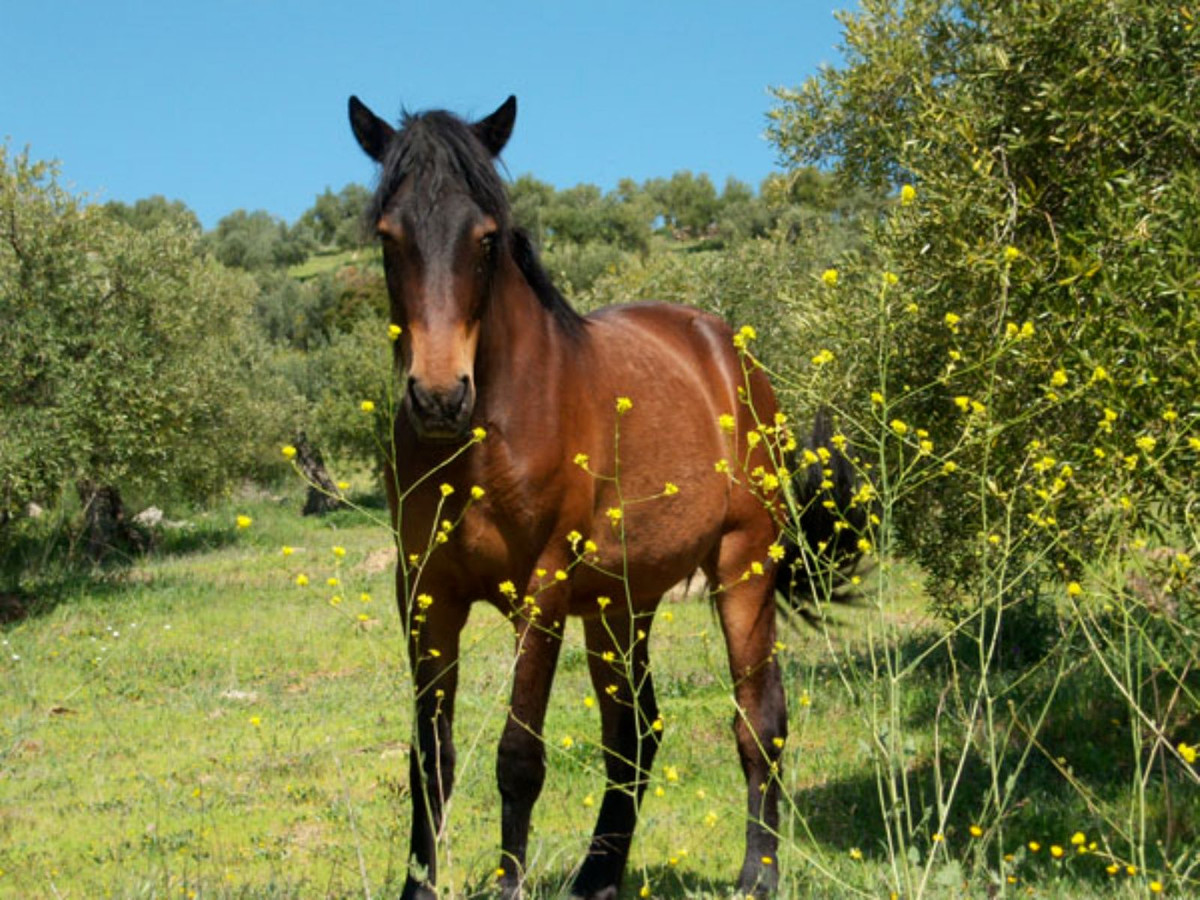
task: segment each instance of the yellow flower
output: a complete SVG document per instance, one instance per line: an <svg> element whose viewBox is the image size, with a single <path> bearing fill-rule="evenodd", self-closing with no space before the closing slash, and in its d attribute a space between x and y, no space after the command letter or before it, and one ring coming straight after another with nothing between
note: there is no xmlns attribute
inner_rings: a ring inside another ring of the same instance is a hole
<svg viewBox="0 0 1200 900"><path fill-rule="evenodd" d="M727 459L720 459L714 465L715 471L721 473L729 473L729 463Z"/></svg>
<svg viewBox="0 0 1200 900"><path fill-rule="evenodd" d="M239 529L246 529L250 527L253 521L251 517L241 514L236 517L236 527Z"/></svg>
<svg viewBox="0 0 1200 900"><path fill-rule="evenodd" d="M1072 597L1078 597L1084 592L1078 582L1072 581L1068 583L1066 590L1068 595Z"/></svg>
<svg viewBox="0 0 1200 900"><path fill-rule="evenodd" d="M1067 373L1063 369L1058 369L1051 375L1050 382L1053 387L1062 387L1066 385L1068 381Z"/></svg>
<svg viewBox="0 0 1200 900"><path fill-rule="evenodd" d="M1097 365L1094 369L1091 378L1091 382L1099 382L1109 380L1109 375L1107 371L1103 366Z"/></svg>
<svg viewBox="0 0 1200 900"><path fill-rule="evenodd" d="M282 455L289 460L293 459L297 455L297 450L294 446L289 444L290 445L284 445L281 449Z"/></svg>
<svg viewBox="0 0 1200 900"><path fill-rule="evenodd" d="M344 491L350 488L350 483L344 480L336 482L336 486L340 491Z"/></svg>
<svg viewBox="0 0 1200 900"><path fill-rule="evenodd" d="M1036 841L1031 841L1028 843L1028 847L1031 852L1036 853L1040 851L1041 847L1040 843Z"/></svg>
<svg viewBox="0 0 1200 900"><path fill-rule="evenodd" d="M952 312L947 312L944 318L946 326L954 332L957 332L957 327L961 320L960 316Z"/></svg>
<svg viewBox="0 0 1200 900"><path fill-rule="evenodd" d="M487 436L487 430L481 426L477 426L472 431L472 436L475 441L483 441Z"/></svg>
<svg viewBox="0 0 1200 900"><path fill-rule="evenodd" d="M617 398L615 404L616 412L620 415L625 413L632 409L633 405L632 400L628 397L622 396Z"/></svg>
<svg viewBox="0 0 1200 900"><path fill-rule="evenodd" d="M903 184L900 190L900 201L902 206L907 206L912 204L916 198L916 189L910 184Z"/></svg>
<svg viewBox="0 0 1200 900"><path fill-rule="evenodd" d="M884 397L882 393L878 391L873 391L869 397L873 405L883 405L884 401Z"/></svg>
<svg viewBox="0 0 1200 900"><path fill-rule="evenodd" d="M293 554L294 548L288 545L284 545L281 550L283 556L287 557Z"/></svg>
<svg viewBox="0 0 1200 900"><path fill-rule="evenodd" d="M621 508L617 507L611 507L605 512L610 521L615 526L623 519L623 512Z"/></svg>
<svg viewBox="0 0 1200 900"><path fill-rule="evenodd" d="M836 287L838 280L838 271L834 268L828 268L822 273L821 278L824 284L829 287Z"/></svg>
<svg viewBox="0 0 1200 900"><path fill-rule="evenodd" d="M338 587L340 584L340 580L336 577L330 577L325 581L329 587Z"/></svg>
<svg viewBox="0 0 1200 900"><path fill-rule="evenodd" d="M651 897L651 889L649 885L645 883L641 886L639 892L639 897L643 898L647 898Z"/></svg>
<svg viewBox="0 0 1200 900"><path fill-rule="evenodd" d="M305 574L301 573L296 576L295 580L295 584L298 586L303 587L308 585L309 581L308 577Z"/></svg>
<svg viewBox="0 0 1200 900"><path fill-rule="evenodd" d="M679 781L679 776L677 768L674 766L669 765L664 767L664 776L667 782L671 783L675 783Z"/></svg>
<svg viewBox="0 0 1200 900"><path fill-rule="evenodd" d="M1086 842L1086 837L1084 833L1077 831L1072 836L1070 839L1071 844L1077 846L1084 845Z"/></svg>
<svg viewBox="0 0 1200 900"><path fill-rule="evenodd" d="M944 841L944 835L939 832L932 835L932 839L935 843L939 843Z"/></svg>
<svg viewBox="0 0 1200 900"><path fill-rule="evenodd" d="M1020 251L1015 246L1009 245L1003 249L1003 256L1005 261L1011 263L1018 259L1021 255Z"/></svg>
<svg viewBox="0 0 1200 900"><path fill-rule="evenodd" d="M971 824L968 829L971 836L977 838L982 836L983 830L980 825L975 824Z"/></svg>
<svg viewBox="0 0 1200 900"><path fill-rule="evenodd" d="M1152 880L1148 885L1149 889L1152 893L1160 893L1163 889L1162 883L1156 880Z"/></svg>
<svg viewBox="0 0 1200 900"><path fill-rule="evenodd" d="M589 808L594 805L594 800L592 794L588 794L584 797L582 802L584 806Z"/></svg>
<svg viewBox="0 0 1200 900"><path fill-rule="evenodd" d="M581 452L576 454L573 459L574 464L582 468L587 468L589 461L589 455Z"/></svg>
<svg viewBox="0 0 1200 900"><path fill-rule="evenodd" d="M402 328L398 325L393 323L388 325L388 336L391 341L396 341L400 336L402 332Z"/></svg>
<svg viewBox="0 0 1200 900"><path fill-rule="evenodd" d="M261 718L258 716L253 716L249 718L249 722L252 726L257 728L261 726Z"/></svg>
<svg viewBox="0 0 1200 900"><path fill-rule="evenodd" d="M1106 867L1105 871L1111 876L1116 875L1120 871L1120 867L1117 863L1112 863Z"/></svg>
<svg viewBox="0 0 1200 900"><path fill-rule="evenodd" d="M339 558L344 558L346 554L345 548L341 546L335 546L330 549L334 555Z"/></svg>
<svg viewBox="0 0 1200 900"><path fill-rule="evenodd" d="M454 492L453 486L447 483L444 483L440 485L439 489L441 496L445 498L451 496Z"/></svg>
<svg viewBox="0 0 1200 900"><path fill-rule="evenodd" d="M777 543L773 543L767 550L769 558L776 562L781 561L785 556L785 551L784 547Z"/></svg>
<svg viewBox="0 0 1200 900"><path fill-rule="evenodd" d="M416 601L418 607L423 610L427 609L435 602L432 596L426 593L422 593L417 596Z"/></svg>
<svg viewBox="0 0 1200 900"><path fill-rule="evenodd" d="M1180 742L1177 747L1179 754L1189 765L1195 763L1198 755L1198 751L1196 746L1189 745L1184 742Z"/></svg>
<svg viewBox="0 0 1200 900"><path fill-rule="evenodd" d="M672 482L666 482L664 486L663 493L666 496L673 496L679 492L678 486Z"/></svg>
<svg viewBox="0 0 1200 900"><path fill-rule="evenodd" d="M1052 845L1050 848L1050 852L1053 857L1057 859L1062 857L1065 851L1061 846L1057 845Z"/></svg>
<svg viewBox="0 0 1200 900"><path fill-rule="evenodd" d="M483 498L486 492L481 486L476 485L471 487L470 492L471 499L478 500Z"/></svg>
<svg viewBox="0 0 1200 900"><path fill-rule="evenodd" d="M820 367L832 362L835 358L833 353L827 349L822 349L813 357L811 361L814 366Z"/></svg>
<svg viewBox="0 0 1200 900"><path fill-rule="evenodd" d="M757 336L755 329L749 325L743 325L734 336L732 341L736 349L743 350L749 342L755 340Z"/></svg>
<svg viewBox="0 0 1200 900"><path fill-rule="evenodd" d="M894 286L898 283L899 279L897 275L890 271L885 271L882 276L883 282L886 286Z"/></svg>
<svg viewBox="0 0 1200 900"><path fill-rule="evenodd" d="M1152 453L1156 446L1157 441L1153 436L1145 435L1138 438L1135 442L1139 449L1148 454Z"/></svg>
<svg viewBox="0 0 1200 900"><path fill-rule="evenodd" d="M571 749L574 745L574 739L569 735L567 735L562 738L561 742L561 746L565 749Z"/></svg>
<svg viewBox="0 0 1200 900"><path fill-rule="evenodd" d="M969 397L961 395L954 398L954 402L961 411L966 412L970 409L971 401Z"/></svg>
<svg viewBox="0 0 1200 900"><path fill-rule="evenodd" d="M363 400L360 404L361 411L365 413L372 413L375 409L375 404L370 400Z"/></svg>
<svg viewBox="0 0 1200 900"><path fill-rule="evenodd" d="M895 433L900 436L904 436L908 430L908 425L901 420L895 419L891 421L890 426Z"/></svg>
<svg viewBox="0 0 1200 900"><path fill-rule="evenodd" d="M727 433L733 433L736 425L733 414L725 413L718 416L718 424L721 430Z"/></svg>
<svg viewBox="0 0 1200 900"><path fill-rule="evenodd" d="M568 580L568 575L566 571L560 569L555 571L554 575L554 579L560 582Z"/></svg>

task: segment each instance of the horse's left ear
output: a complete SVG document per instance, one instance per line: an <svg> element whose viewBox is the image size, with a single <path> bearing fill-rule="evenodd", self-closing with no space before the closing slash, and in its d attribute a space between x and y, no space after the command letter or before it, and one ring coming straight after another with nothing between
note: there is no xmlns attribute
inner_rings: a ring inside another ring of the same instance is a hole
<svg viewBox="0 0 1200 900"><path fill-rule="evenodd" d="M476 135L493 157L498 156L510 138L515 121L517 109L516 96L510 95L507 99L497 110L487 117L475 123L472 127Z"/></svg>

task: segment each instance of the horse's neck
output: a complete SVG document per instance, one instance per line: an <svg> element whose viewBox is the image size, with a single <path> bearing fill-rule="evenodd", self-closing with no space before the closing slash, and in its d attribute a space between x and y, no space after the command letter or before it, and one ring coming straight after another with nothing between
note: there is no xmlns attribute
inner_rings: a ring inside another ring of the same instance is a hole
<svg viewBox="0 0 1200 900"><path fill-rule="evenodd" d="M522 276L514 270L509 278L503 279L490 303L481 326L476 367L476 384L485 417L506 419L515 405L541 404L559 386L564 357L562 342L566 339L550 312L541 304Z"/></svg>

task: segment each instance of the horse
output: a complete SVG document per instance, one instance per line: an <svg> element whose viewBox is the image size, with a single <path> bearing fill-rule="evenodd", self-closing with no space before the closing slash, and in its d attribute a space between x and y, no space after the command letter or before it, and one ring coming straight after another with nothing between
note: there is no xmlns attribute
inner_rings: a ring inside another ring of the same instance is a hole
<svg viewBox="0 0 1200 900"><path fill-rule="evenodd" d="M746 786L745 852L736 890L760 897L776 890L781 756L787 737L787 712L777 652L775 577L782 556L781 419L768 377L744 350L750 331L737 332L711 314L677 304L630 304L580 315L553 285L528 234L515 226L505 187L494 166L516 123L516 98L511 96L492 113L474 123L442 110L405 115L395 128L351 96L348 116L359 147L381 167L364 219L379 238L389 297L398 378L385 481L398 546L397 592L414 686L414 723L409 765L412 806L410 860L402 900L435 898L436 842L456 776L453 729L460 633L474 601L490 602L512 622L516 647L511 698L495 761L502 816L497 889L505 899L521 896L532 810L547 773L542 729L567 617L582 618L589 672L601 718L606 786L586 856L574 875L572 895L590 900L615 899L624 873L641 801L663 732L647 650L653 619L663 593L699 568L708 578L726 647L736 706L733 728Z"/></svg>

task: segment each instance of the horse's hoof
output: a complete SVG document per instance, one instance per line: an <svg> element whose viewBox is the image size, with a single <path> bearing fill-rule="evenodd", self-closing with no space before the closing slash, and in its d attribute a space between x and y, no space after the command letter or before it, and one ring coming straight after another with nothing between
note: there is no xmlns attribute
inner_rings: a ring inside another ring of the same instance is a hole
<svg viewBox="0 0 1200 900"><path fill-rule="evenodd" d="M616 900L618 893L618 888L614 884L595 891L584 894L579 893L578 890L573 890L571 896L571 900Z"/></svg>
<svg viewBox="0 0 1200 900"><path fill-rule="evenodd" d="M772 865L758 865L747 864L740 875L737 884L737 895L745 900L766 900L776 894L779 877L777 869Z"/></svg>
<svg viewBox="0 0 1200 900"><path fill-rule="evenodd" d="M431 887L416 881L410 877L407 881L401 895L400 900L437 900L437 894Z"/></svg>

